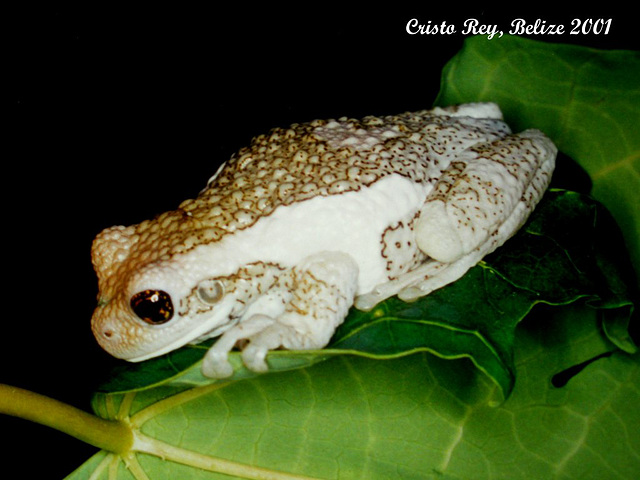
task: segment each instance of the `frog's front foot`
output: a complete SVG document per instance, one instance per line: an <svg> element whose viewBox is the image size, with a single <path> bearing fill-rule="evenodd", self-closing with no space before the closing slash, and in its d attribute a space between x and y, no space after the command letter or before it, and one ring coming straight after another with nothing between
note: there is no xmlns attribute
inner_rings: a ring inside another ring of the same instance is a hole
<svg viewBox="0 0 640 480"><path fill-rule="evenodd" d="M232 328L220 337L216 342L207 352L203 360L202 369L203 375L210 378L227 378L233 374L233 368L228 359L229 352L235 347L237 343L243 340L249 340L264 332L275 323L274 319L265 315L255 315L247 320L240 323ZM262 356L262 362L257 358L250 362L249 368L253 367L258 364L258 370L266 370L266 365Z"/></svg>
<svg viewBox="0 0 640 480"><path fill-rule="evenodd" d="M329 341L336 327L342 322L354 300L357 287L358 268L355 262L349 255L338 252L323 252L309 257L292 270L292 287L283 312L275 317L259 313L242 320L222 335L206 354L202 367L203 375L214 378L224 378L233 375L233 368L228 360L228 353L235 347L242 348L243 363L252 371L261 372L269 370L265 359L268 352L281 347L290 350L306 350L323 348Z"/></svg>

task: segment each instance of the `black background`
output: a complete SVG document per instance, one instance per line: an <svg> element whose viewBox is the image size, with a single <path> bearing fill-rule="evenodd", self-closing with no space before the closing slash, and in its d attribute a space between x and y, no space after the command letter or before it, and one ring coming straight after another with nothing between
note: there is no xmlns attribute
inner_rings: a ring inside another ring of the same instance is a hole
<svg viewBox="0 0 640 480"><path fill-rule="evenodd" d="M442 66L463 46L462 23L467 17L498 24L506 32L513 17L569 25L573 18L613 18L610 35L531 35L541 41L576 43L595 47L638 49L632 15L605 9L562 13L489 11L483 7L434 11L429 1L413 8L363 7L311 2L297 7L260 7L237 1L234 7L200 9L187 7L115 7L111 6L26 8L1 12L3 80L8 80L2 105L9 121L4 129L2 182L3 268L0 381L41 392L88 410L92 390L113 361L94 342L89 325L97 291L89 255L92 238L103 228L116 224L132 224L177 206L183 199L195 196L218 165L254 136L276 126L319 118L389 114L430 107L438 91ZM0 417L3 445L0 457L5 471L18 466L22 477L62 479L96 450L56 432L12 418ZM457 25L457 35L408 35L404 28L410 18Z"/></svg>

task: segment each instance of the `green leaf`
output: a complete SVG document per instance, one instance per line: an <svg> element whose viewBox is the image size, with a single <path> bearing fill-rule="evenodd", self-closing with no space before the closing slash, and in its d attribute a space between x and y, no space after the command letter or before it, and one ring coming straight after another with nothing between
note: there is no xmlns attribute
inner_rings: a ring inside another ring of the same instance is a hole
<svg viewBox="0 0 640 480"><path fill-rule="evenodd" d="M603 319L618 346L632 353L636 349L625 328L633 306L619 274L626 269L626 257L612 258L609 252L622 242L606 210L589 197L572 192L550 190L526 226L501 249L489 256L460 280L411 304L392 299L370 312L353 312L343 327L338 330L330 347L340 348L386 356L425 349L444 358L469 357L476 366L496 382L507 397L516 378L513 366L513 342L516 326L537 303L565 305L584 297L592 307L622 310ZM606 255L614 268L602 269L600 259Z"/></svg>
<svg viewBox="0 0 640 480"><path fill-rule="evenodd" d="M506 36L488 42L485 37L472 37L466 40L463 48L446 66L442 75L441 89L435 104L444 105L476 101L495 101L502 109L506 120L516 132L531 127L541 129L555 142L559 149L578 162L590 174L593 184L593 195L610 210L623 231L636 271L640 276L640 203L638 199L640 188L640 137L638 130L640 119L640 51L603 51L576 46L541 42L515 37Z"/></svg>
<svg viewBox="0 0 640 480"><path fill-rule="evenodd" d="M627 333L631 307L626 286L634 274L618 274L625 270L625 261L615 256L625 248L609 235L618 229L604 210L598 216L600 235L587 230L593 218L587 214L583 222L569 228L563 212L568 207L566 201L548 209L545 215L535 214L530 226L543 227L553 221L554 233L518 235L493 256L503 262L497 267L488 260L455 285L409 306L392 299L366 315L354 311L336 337L333 347L380 357L397 356L419 350L434 352L446 358L468 357L500 385L506 396L513 385L512 347L513 329L536 302L567 303L585 295L592 297L592 305L604 310L603 330L622 350L633 351L635 347ZM445 104L485 100L498 101L514 131L534 126L549 134L562 150L578 160L594 177L594 191L612 210L622 228L637 265L639 247L637 198L638 184L637 166L640 138L634 132L640 121L640 103L636 79L640 63L638 53L622 51L609 52L564 45L557 45L510 37L488 41L482 37L468 39L463 50L445 67L441 91L436 103ZM120 391L145 387L174 378L175 382L202 384L208 382L199 376L198 362L204 352L202 347L189 347L161 359L135 367L106 386L106 391ZM277 370L312 364L320 352L301 354L271 354L270 359ZM615 190L620 197L603 193L603 187L614 172L622 172L633 166ZM251 376L234 355L238 378ZM499 275L516 289L513 295L498 279ZM470 322L459 311L479 312ZM561 158L558 170L565 171L567 159ZM569 170L568 177L580 175ZM510 299L495 303L494 298ZM596 259L588 266L583 261Z"/></svg>
<svg viewBox="0 0 640 480"><path fill-rule="evenodd" d="M126 419L137 435L132 452L121 457L101 451L68 478L72 479L216 478L410 478L423 479L636 478L640 467L640 411L640 357L627 330L632 309L626 260L615 223L605 208L585 195L563 191L550 191L523 230L459 281L409 305L393 298L367 313L353 311L326 350L303 352L278 351L269 354L270 375L255 375L243 368L238 353L230 355L236 374L229 382L213 382L200 374L199 361L208 345L192 346L123 371L95 397L94 408L101 417ZM470 39L444 72L439 104L485 100L498 101L515 131L532 126L542 129L593 176L594 194L612 209L638 262L638 211L633 193L638 185L638 55L633 52L606 52L506 38L498 40ZM494 400L507 396L497 407Z"/></svg>
<svg viewBox="0 0 640 480"><path fill-rule="evenodd" d="M573 192L551 190L545 197L525 227L501 249L489 256L460 280L413 303L408 303L392 298L366 313L353 309L326 350L297 352L282 351L269 353L268 360L271 372L304 367L337 355L357 355L380 359L398 357L425 350L447 359L467 358L500 387L494 400L498 402L509 395L516 379L513 360L515 328L537 303L563 305L585 298L594 308L610 310L611 314L604 318L605 330L618 346L632 352L636 349L626 329L632 307L624 281L620 276L626 263L625 255L612 256L607 252L620 251L621 240L607 211L590 197ZM200 360L211 343L183 348L163 357L133 366L128 364L101 390L108 392L135 390L156 385L199 386L216 383L200 374ZM242 365L238 353L231 355L236 380L255 376ZM602 268L601 258L607 258L607 269Z"/></svg>
<svg viewBox="0 0 640 480"><path fill-rule="evenodd" d="M187 479L260 478L285 479L287 474L326 479L382 478L425 479L635 478L640 468L640 430L634 427L640 422L640 357L619 352L602 357L611 347L601 334L594 309L578 305L570 309L547 308L522 323L516 336L515 364L518 378L512 397L496 409L486 404L496 387L465 360L445 360L423 353L383 361L343 355L307 368L259 376L227 384L187 389L175 387L157 388L126 394L98 395L94 407L101 416L127 418L136 431L138 450L122 458L101 451L68 479L104 479L178 478ZM551 380L569 367L597 357L560 388L554 387ZM209 470L221 470L231 473L230 477Z"/></svg>

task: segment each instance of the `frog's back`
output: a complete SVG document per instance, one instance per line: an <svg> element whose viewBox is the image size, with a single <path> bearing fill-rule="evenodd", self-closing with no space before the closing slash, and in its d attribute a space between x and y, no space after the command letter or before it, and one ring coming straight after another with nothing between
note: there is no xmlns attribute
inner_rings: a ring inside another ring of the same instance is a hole
<svg viewBox="0 0 640 480"><path fill-rule="evenodd" d="M420 122L398 117L378 118L368 117L360 121L346 118L338 120L320 120L304 124L295 124L286 129L278 128L265 135L254 138L250 146L242 149L227 162L209 182L207 187L196 200L181 205L188 211L192 208L200 213L209 225L219 225L226 230L246 228L262 217L272 214L276 209L315 198L343 194L367 188L382 178L391 174L398 174L417 182L424 182L429 172L437 178L438 166L428 166L426 142L407 141L407 137L420 131ZM391 124L390 118L398 119Z"/></svg>
<svg viewBox="0 0 640 480"><path fill-rule="evenodd" d="M434 184L449 163L453 143L459 143L461 148L489 135L504 124L490 120L479 121L473 126L461 130L459 120L425 111L382 117L367 116L361 120L342 118L338 120L321 120L274 129L268 134L255 137L249 146L242 149L223 165L209 181L206 189L196 199L183 202L181 209L196 217L204 226L217 230L211 238L220 238L226 234L249 227L262 217L272 214L276 209L318 197L325 197L359 191L390 175L398 175L418 184Z"/></svg>
<svg viewBox="0 0 640 480"><path fill-rule="evenodd" d="M508 132L508 127L498 119L485 118L462 120L443 111L424 110L391 116L356 119L320 120L273 129L270 133L256 137L222 166L196 198L184 201L177 209L131 227L126 265L121 267L134 271L151 262L164 261L207 245L235 244L239 241L256 242L259 222L273 234L284 234L285 238L278 238L279 250L291 253L292 242L304 242L318 228L332 229L334 233L315 242L320 249L327 243L333 245L336 238L342 241L360 227L358 245L352 242L344 247L364 261L371 252L363 248L364 238L377 246L378 265L380 254L381 235L388 229L399 232L398 223L413 215L458 150L481 139L491 140ZM247 246L255 255L268 255L264 241L255 248ZM296 228L297 235L285 232L285 228L292 228L293 218L308 228ZM376 227L370 224L375 217ZM244 261L238 258L233 263Z"/></svg>

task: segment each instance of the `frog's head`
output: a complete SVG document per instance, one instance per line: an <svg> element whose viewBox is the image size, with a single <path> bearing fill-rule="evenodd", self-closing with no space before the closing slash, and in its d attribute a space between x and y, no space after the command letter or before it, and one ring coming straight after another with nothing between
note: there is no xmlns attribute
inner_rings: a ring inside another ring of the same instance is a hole
<svg viewBox="0 0 640 480"><path fill-rule="evenodd" d="M135 226L129 227L114 227L106 230L96 237L92 249L92 258L99 282L98 304L92 318L92 330L100 346L115 357L134 362L145 360L166 353L202 337L217 335L231 326L230 314L236 302L233 295L226 295L224 281L213 278L203 279L201 269L196 261L189 261L190 255L171 256L158 244L149 245L149 235L141 235Z"/></svg>

